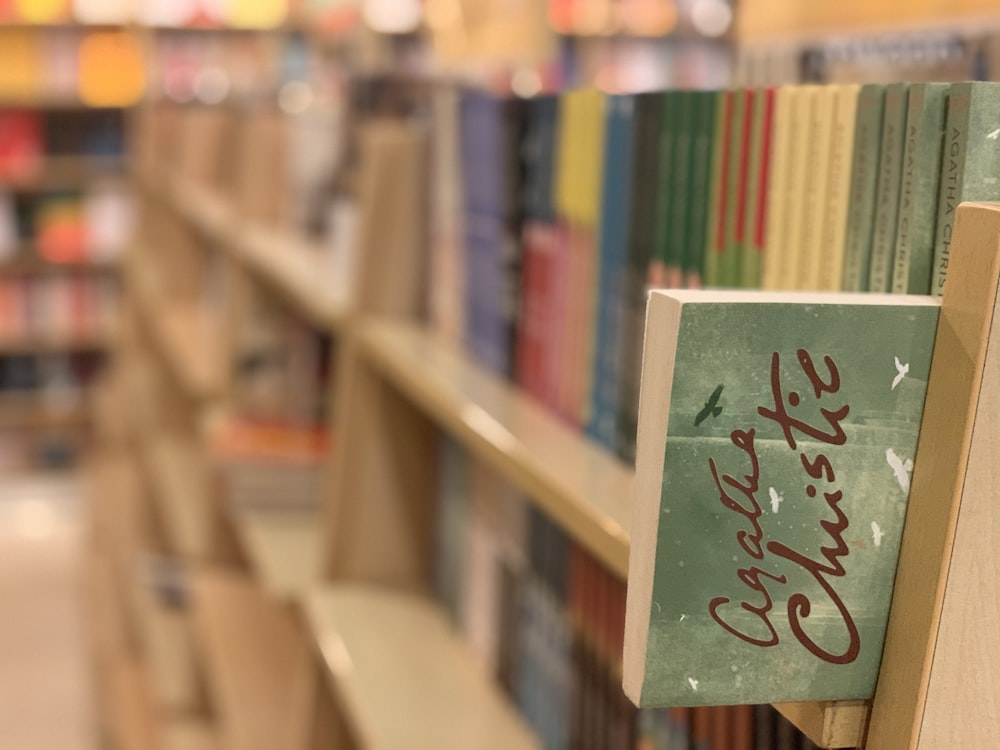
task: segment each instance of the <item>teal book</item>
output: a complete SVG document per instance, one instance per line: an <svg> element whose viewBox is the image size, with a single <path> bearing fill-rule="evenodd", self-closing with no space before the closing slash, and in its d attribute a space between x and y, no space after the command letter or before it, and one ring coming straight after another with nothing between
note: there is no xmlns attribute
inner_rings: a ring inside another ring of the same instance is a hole
<svg viewBox="0 0 1000 750"><path fill-rule="evenodd" d="M638 706L692 706L871 698L877 678L940 306L933 297L863 294L681 290L652 292L648 308L639 421L623 671L625 692Z"/></svg>
<svg viewBox="0 0 1000 750"><path fill-rule="evenodd" d="M693 127L690 154L690 185L691 193L688 234L683 260L684 276L684 286L688 288L700 288L704 285L703 275L707 237L707 223L709 215L712 148L715 137L717 91L700 91L694 93L694 115L692 123Z"/></svg>
<svg viewBox="0 0 1000 750"><path fill-rule="evenodd" d="M672 181L669 224L667 236L666 259L666 286L670 288L683 288L685 280L684 261L690 236L693 203L692 166L691 161L694 139L694 122L697 99L694 91L679 91L674 93L676 105L671 116L675 122L673 147L674 155L671 161L671 177Z"/></svg>
<svg viewBox="0 0 1000 750"><path fill-rule="evenodd" d="M648 275L648 282L651 287L663 287L667 285L668 271L670 260L671 222L673 218L672 206L673 202L675 145L679 120L680 91L665 91L660 96L662 109L659 120L660 128L657 149L658 166L657 171L656 210L654 214L654 242Z"/></svg>
<svg viewBox="0 0 1000 750"><path fill-rule="evenodd" d="M930 290L930 279L934 248L934 234L947 101L949 85L944 83L919 83L911 85L909 93L900 197L891 289L893 293L928 294Z"/></svg>
<svg viewBox="0 0 1000 750"><path fill-rule="evenodd" d="M969 82L951 84L941 167L931 293L938 295L943 293L950 255L956 209L962 201L1000 201L1000 83Z"/></svg>
<svg viewBox="0 0 1000 750"><path fill-rule="evenodd" d="M719 262L719 280L722 287L739 287L741 283L742 227L738 224L743 216L748 159L753 91L746 89L736 89L732 95L732 120L729 131L728 172L726 179L726 190L722 197L724 204L719 208L724 222L723 236L724 250Z"/></svg>
<svg viewBox="0 0 1000 750"><path fill-rule="evenodd" d="M885 84L869 84L861 87L857 107L845 253L842 288L848 292L864 291L868 289L868 275L874 220L874 211L882 127L885 102Z"/></svg>
<svg viewBox="0 0 1000 750"><path fill-rule="evenodd" d="M891 290L893 262L903 169L904 135L907 114L908 84L898 83L886 86L885 102L876 197L876 209L869 270L868 291L886 293Z"/></svg>

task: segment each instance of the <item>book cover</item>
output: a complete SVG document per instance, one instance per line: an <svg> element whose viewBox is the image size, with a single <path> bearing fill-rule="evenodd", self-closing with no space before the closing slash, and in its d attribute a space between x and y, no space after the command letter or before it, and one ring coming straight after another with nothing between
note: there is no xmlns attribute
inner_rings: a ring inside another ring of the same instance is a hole
<svg viewBox="0 0 1000 750"><path fill-rule="evenodd" d="M954 83L950 87L945 139L941 167L931 293L938 295L943 293L950 253L956 209L962 201L1000 201L1000 94L1000 84L980 82Z"/></svg>
<svg viewBox="0 0 1000 750"><path fill-rule="evenodd" d="M821 253L818 288L822 291L839 291L842 284L848 212L851 184L851 166L854 143L858 98L861 86L854 84L844 84L834 87L834 106L828 174L828 190L822 217Z"/></svg>
<svg viewBox="0 0 1000 750"><path fill-rule="evenodd" d="M650 296L643 370L626 628L624 686L636 705L703 705L870 698L877 676L939 309L931 297L855 294L659 291Z"/></svg>
<svg viewBox="0 0 1000 750"><path fill-rule="evenodd" d="M878 174L874 225L869 272L868 290L881 293L890 291L897 222L900 200L908 91L909 84L899 83L887 86L886 91Z"/></svg>
<svg viewBox="0 0 1000 750"><path fill-rule="evenodd" d="M915 83L910 86L902 167L902 178L891 289L894 293L929 294L934 245L934 234L947 101L949 85L942 83Z"/></svg>
<svg viewBox="0 0 1000 750"><path fill-rule="evenodd" d="M842 289L849 292L867 291L868 287L868 277L875 210L875 200L883 118L885 103L885 84L868 84L861 87L858 99L851 173L850 199L849 203Z"/></svg>

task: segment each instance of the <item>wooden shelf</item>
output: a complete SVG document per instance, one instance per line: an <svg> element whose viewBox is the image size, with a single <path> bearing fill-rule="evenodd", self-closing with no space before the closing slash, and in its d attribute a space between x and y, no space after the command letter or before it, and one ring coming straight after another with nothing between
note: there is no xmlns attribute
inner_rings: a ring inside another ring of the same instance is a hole
<svg viewBox="0 0 1000 750"><path fill-rule="evenodd" d="M125 161L122 157L88 156L50 156L44 158L43 165L36 176L22 180L13 180L0 176L0 190L27 192L86 189L93 180L112 177L124 180L127 176L125 172Z"/></svg>
<svg viewBox="0 0 1000 750"><path fill-rule="evenodd" d="M257 578L267 593L278 600L287 601L298 599L316 586L319 580L320 560L320 521L319 512L239 509L231 512L230 517L242 548L252 564Z"/></svg>
<svg viewBox="0 0 1000 750"><path fill-rule="evenodd" d="M221 336L218 325L205 314L191 306L161 305L153 311L152 322L154 340L169 370L176 381L189 396L201 400L210 400L220 396L224 388L224 369L220 347Z"/></svg>
<svg viewBox="0 0 1000 750"><path fill-rule="evenodd" d="M331 688L360 746L370 750L511 750L540 747L536 739L500 693L472 659L467 647L452 630L442 612L424 598L366 587L346 585L321 589L307 598L305 608L308 624L323 656Z"/></svg>
<svg viewBox="0 0 1000 750"><path fill-rule="evenodd" d="M0 263L0 275L7 276L61 275L72 274L114 274L119 272L121 267L119 261L115 258L104 260L86 260L78 262L56 263L47 261L37 255L33 245L25 244L15 252L14 256L11 260Z"/></svg>
<svg viewBox="0 0 1000 750"><path fill-rule="evenodd" d="M189 439L164 434L154 438L142 447L140 455L144 469L150 478L154 497L172 549L183 559L193 561L206 559L211 553L213 538L213 521L216 511L211 489L210 468L195 444Z"/></svg>
<svg viewBox="0 0 1000 750"><path fill-rule="evenodd" d="M109 729L114 739L114 746L120 750L149 750L158 746L159 729L154 705L147 677L141 664L133 658L123 657L111 669L108 713L109 719Z"/></svg>
<svg viewBox="0 0 1000 750"><path fill-rule="evenodd" d="M217 750L220 746L210 723L203 720L188 718L172 718L167 720L162 729L160 746L161 750Z"/></svg>
<svg viewBox="0 0 1000 750"><path fill-rule="evenodd" d="M4 393L0 398L0 429L49 431L85 429L89 425L90 419L82 394L74 404L65 408L56 408L48 406L43 402L37 393L29 392L22 394Z"/></svg>
<svg viewBox="0 0 1000 750"><path fill-rule="evenodd" d="M420 327L403 323L375 322L362 324L360 339L369 360L396 386L480 457L487 461L547 511L555 520L622 578L627 577L633 470L567 425L509 383L471 361L467 355L443 344Z"/></svg>
<svg viewBox="0 0 1000 750"><path fill-rule="evenodd" d="M0 93L0 108L19 108L53 110L127 109L123 106L109 106L105 105L95 106L82 101L78 96L53 94L29 95L25 96Z"/></svg>
<svg viewBox="0 0 1000 750"><path fill-rule="evenodd" d="M91 351L104 349L109 347L114 337L113 331L62 335L39 334L14 337L0 337L0 355L38 354Z"/></svg>
<svg viewBox="0 0 1000 750"><path fill-rule="evenodd" d="M308 650L295 625L292 614L266 597L248 576L230 570L203 568L192 575L192 596L195 632L205 666L212 703L216 710L218 738L223 747L244 750L272 750L286 746L287 719L293 712L293 686L302 680L308 669Z"/></svg>

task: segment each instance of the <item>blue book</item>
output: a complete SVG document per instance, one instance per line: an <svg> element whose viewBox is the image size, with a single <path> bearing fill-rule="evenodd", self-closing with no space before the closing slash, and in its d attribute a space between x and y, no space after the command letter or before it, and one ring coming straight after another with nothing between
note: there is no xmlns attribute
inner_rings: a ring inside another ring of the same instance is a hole
<svg viewBox="0 0 1000 750"><path fill-rule="evenodd" d="M605 149L599 244L598 306L596 340L594 355L590 416L587 433L613 451L616 443L621 363L620 340L619 333L625 301L625 277L629 228L632 175L633 125L635 103L634 96L609 96L606 111Z"/></svg>

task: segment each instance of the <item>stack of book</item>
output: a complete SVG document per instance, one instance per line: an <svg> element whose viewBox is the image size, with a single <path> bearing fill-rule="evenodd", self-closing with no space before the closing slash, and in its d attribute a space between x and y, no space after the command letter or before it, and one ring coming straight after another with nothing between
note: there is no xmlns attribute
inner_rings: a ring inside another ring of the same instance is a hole
<svg viewBox="0 0 1000 750"><path fill-rule="evenodd" d="M115 279L103 278L89 274L69 273L49 276L11 276L0 279L0 342L14 342L19 346L34 340L42 342L64 342L72 346L76 341L85 344L80 348L100 348L113 329L117 315L118 287Z"/></svg>
<svg viewBox="0 0 1000 750"><path fill-rule="evenodd" d="M432 210L432 237L461 238L433 250L429 306L433 327L625 459L634 460L641 338L647 288L720 287L941 294L946 274L955 209L960 201L1000 199L1000 85L987 83L815 85L717 91L667 91L615 96L585 90L520 102L462 90L436 101L435 198L445 203ZM441 226L460 210L461 232Z"/></svg>
<svg viewBox="0 0 1000 750"><path fill-rule="evenodd" d="M568 748L659 750L678 748L704 750L806 750L814 746L770 706L737 706L684 709L635 709L621 690L626 584L533 504L451 440L443 439L440 451L435 564L435 592L485 670L499 681L549 750Z"/></svg>

